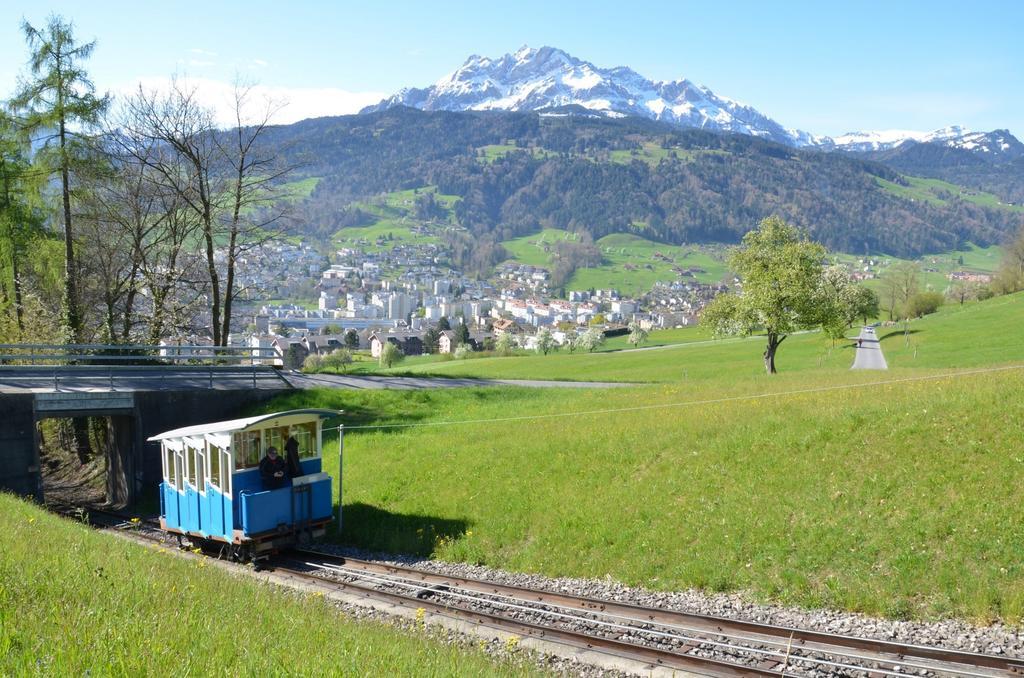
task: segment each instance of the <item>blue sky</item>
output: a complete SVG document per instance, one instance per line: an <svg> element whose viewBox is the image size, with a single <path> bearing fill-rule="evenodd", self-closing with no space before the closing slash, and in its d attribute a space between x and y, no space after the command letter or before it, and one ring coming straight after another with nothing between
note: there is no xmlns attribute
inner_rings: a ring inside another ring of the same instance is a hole
<svg viewBox="0 0 1024 678"><path fill-rule="evenodd" d="M5 2L0 9L0 97L10 93L27 54L19 25L23 17L39 26L52 11L74 21L78 38L99 42L88 68L100 89L122 91L139 81L158 84L177 71L215 93L238 73L291 100L285 118L348 112L404 86L426 86L460 65L472 53L496 56L524 46L554 45L602 67L625 65L652 79L688 78L728 97L748 103L787 126L831 136L854 130L898 129L927 130L958 123L977 130L1004 128L1024 137L1024 2L797 2L585 2L525 0L505 3L465 2L221 2L51 2L33 2Z"/></svg>

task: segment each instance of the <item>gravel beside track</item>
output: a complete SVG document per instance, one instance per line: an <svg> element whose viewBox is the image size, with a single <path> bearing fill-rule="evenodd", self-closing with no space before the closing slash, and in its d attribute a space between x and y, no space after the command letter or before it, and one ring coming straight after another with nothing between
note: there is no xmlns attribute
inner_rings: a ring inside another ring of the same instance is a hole
<svg viewBox="0 0 1024 678"><path fill-rule="evenodd" d="M483 579L498 583L663 609L820 631L824 632L1018 658L1024 658L1024 633L1019 629L1000 624L976 626L954 619L931 622L914 622L880 619L858 614L824 610L810 610L755 603L749 595L704 593L699 591L660 592L622 585L610 579L600 580L557 578L510 572L479 566L371 553L356 549L319 545L316 550L330 554L416 567L425 571L447 576Z"/></svg>

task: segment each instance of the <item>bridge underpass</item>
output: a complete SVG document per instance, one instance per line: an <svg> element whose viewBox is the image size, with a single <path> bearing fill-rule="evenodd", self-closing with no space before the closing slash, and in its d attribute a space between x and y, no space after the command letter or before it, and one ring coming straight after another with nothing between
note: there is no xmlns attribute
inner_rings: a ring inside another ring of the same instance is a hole
<svg viewBox="0 0 1024 678"><path fill-rule="evenodd" d="M0 488L44 501L43 472L40 462L39 422L50 418L101 417L107 421L107 444L102 451L106 464L106 492L108 504L131 504L146 493L154 492L162 476L158 445L144 441L151 435L174 428L236 417L246 408L293 388L271 367L74 366L4 366L0 368Z"/></svg>

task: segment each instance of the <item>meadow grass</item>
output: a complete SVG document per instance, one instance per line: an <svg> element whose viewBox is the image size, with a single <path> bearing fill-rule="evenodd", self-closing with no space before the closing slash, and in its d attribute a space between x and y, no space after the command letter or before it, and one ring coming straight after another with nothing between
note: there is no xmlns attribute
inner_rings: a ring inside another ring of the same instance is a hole
<svg viewBox="0 0 1024 678"><path fill-rule="evenodd" d="M555 155L555 153L544 148L532 147L523 147L507 144L491 144L478 147L477 151L483 153L479 157L482 162L489 164L505 156L510 153L526 152L536 159L543 159Z"/></svg>
<svg viewBox="0 0 1024 678"><path fill-rule="evenodd" d="M296 200L310 197L313 191L322 178L314 176L287 182L281 185L280 190L286 194L290 200Z"/></svg>
<svg viewBox="0 0 1024 678"><path fill-rule="evenodd" d="M595 244L601 251L603 262L595 267L577 269L566 285L566 289L616 289L627 295L637 295L650 290L656 281L670 282L681 279L672 267L704 269L695 273L691 280L707 283L721 281L727 270L720 256L714 256L708 249L695 246L677 246L658 243L633 234L612 234L599 239ZM548 228L541 232L503 242L511 260L522 264L552 268L555 243L562 240L576 240L578 235L565 230Z"/></svg>
<svg viewBox="0 0 1024 678"><path fill-rule="evenodd" d="M692 340L656 350L596 352L570 354L563 350L546 356L534 354L510 357L404 365L401 369L405 374L514 379L546 379L580 381L668 382L758 377L764 375L760 357L765 343L763 337L716 340L707 338L707 331L699 327L677 331L679 336L689 336ZM1011 328L1024 326L1024 292L962 305L947 304L936 314L909 322L909 345L904 337L902 325L877 328L882 348L890 365L896 367L962 367L1024 360L1024 344ZM852 341L832 341L818 331L788 336L776 356L780 372L829 372L848 369L855 359ZM860 329L850 328L848 336L855 337Z"/></svg>
<svg viewBox="0 0 1024 678"><path fill-rule="evenodd" d="M429 632L409 633L371 622L356 622L344 617L320 596L290 592L206 566L205 560L183 560L164 553L162 548L141 546L52 515L10 495L0 494L0 674L9 675L319 675L524 675L534 672L526 665L492 662L480 652L435 641Z"/></svg>
<svg viewBox="0 0 1024 678"><path fill-rule="evenodd" d="M947 205L950 201L949 196L987 208L1007 210L1017 212L1024 212L1024 206L1004 204L996 195L989 193L968 188L938 179L926 178L904 175L909 185L905 186L876 177L876 182L887 191L903 198L925 202L936 205Z"/></svg>
<svg viewBox="0 0 1024 678"><path fill-rule="evenodd" d="M1024 386L1020 370L959 376L936 370L904 369L881 374L843 370L718 379L611 390L560 391L502 388L406 392L308 391L289 395L267 405L267 409L320 406L346 410L344 498L346 516L341 541L369 549L417 554L557 576L605 577L658 589L747 590L754 598L811 607L830 607L904 618L963 616L980 622L998 618L1017 623L1024 612L1024 572L1018 556L1024 545L1023 484ZM336 475L337 447L328 442L324 468ZM363 428L398 424L412 428Z"/></svg>

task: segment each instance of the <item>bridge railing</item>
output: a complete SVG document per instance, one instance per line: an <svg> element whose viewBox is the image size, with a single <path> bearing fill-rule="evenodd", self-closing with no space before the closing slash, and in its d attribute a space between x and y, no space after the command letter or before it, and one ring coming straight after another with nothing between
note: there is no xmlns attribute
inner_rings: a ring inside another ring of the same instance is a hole
<svg viewBox="0 0 1024 678"><path fill-rule="evenodd" d="M58 344L0 344L0 365L176 365L274 365L281 359L273 347L254 347L191 345L160 345Z"/></svg>

